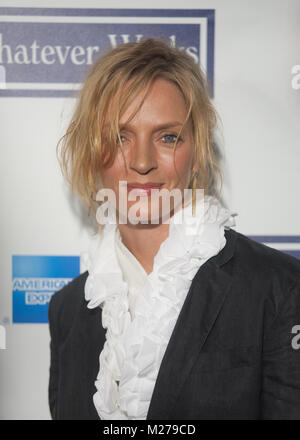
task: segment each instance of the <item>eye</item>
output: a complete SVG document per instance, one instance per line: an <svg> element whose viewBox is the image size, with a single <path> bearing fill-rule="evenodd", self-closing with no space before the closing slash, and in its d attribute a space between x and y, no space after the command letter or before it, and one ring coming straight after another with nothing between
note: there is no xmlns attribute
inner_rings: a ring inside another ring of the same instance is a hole
<svg viewBox="0 0 300 440"><path fill-rule="evenodd" d="M124 135L120 134L120 138L121 142L122 143L126 141L126 137ZM118 145L119 143L119 139L117 136L117 141L116 141Z"/></svg>
<svg viewBox="0 0 300 440"><path fill-rule="evenodd" d="M166 143L171 144L176 142L176 139L178 142L183 140L182 139L182 138L175 134L167 134L162 137L163 142Z"/></svg>

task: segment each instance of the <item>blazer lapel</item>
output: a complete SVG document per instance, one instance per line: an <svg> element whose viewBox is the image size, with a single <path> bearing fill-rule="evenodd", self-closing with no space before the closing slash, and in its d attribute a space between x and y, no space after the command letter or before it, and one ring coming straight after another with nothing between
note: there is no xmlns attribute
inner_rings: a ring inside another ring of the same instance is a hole
<svg viewBox="0 0 300 440"><path fill-rule="evenodd" d="M225 272L220 266L229 260L232 256L236 237L234 230L226 234L227 241L226 245L220 253L206 262L198 271L193 281L176 323L160 367L146 419L158 420L167 419L192 368L220 311L232 284L232 277Z"/></svg>
<svg viewBox="0 0 300 440"><path fill-rule="evenodd" d="M82 392L78 394L80 397L78 404L80 414L79 419L93 419L100 420L93 402L93 396L96 392L95 382L99 369L99 356L103 348L105 341L105 330L102 326L102 312L100 308L90 309L87 308L87 302L84 298L78 318L79 322L77 326L78 330L76 337L76 344L80 351L80 356L81 362L79 370L76 372L78 379L79 377L77 388L82 387Z"/></svg>

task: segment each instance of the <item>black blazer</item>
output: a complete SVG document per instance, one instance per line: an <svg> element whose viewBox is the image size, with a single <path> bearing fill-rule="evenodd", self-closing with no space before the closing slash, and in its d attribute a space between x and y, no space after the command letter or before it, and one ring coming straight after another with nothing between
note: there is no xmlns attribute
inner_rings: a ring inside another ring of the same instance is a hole
<svg viewBox="0 0 300 440"><path fill-rule="evenodd" d="M162 361L150 404L147 419L161 420L206 419L300 419L300 349L291 341L298 336L292 332L293 327L300 324L300 261L293 257L254 241L231 229L226 232L227 243L221 252L202 265L194 278L180 313ZM49 402L52 419L99 419L92 400L96 389L94 384L99 368L99 355L105 341L105 331L102 327L100 307L90 310L84 297L84 286L88 273L84 272L52 297L49 307L51 361L49 387Z"/></svg>

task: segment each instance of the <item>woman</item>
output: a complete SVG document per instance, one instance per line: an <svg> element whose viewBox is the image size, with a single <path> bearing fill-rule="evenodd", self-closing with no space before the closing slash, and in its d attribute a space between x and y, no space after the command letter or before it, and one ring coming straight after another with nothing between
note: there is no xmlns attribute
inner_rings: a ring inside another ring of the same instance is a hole
<svg viewBox="0 0 300 440"><path fill-rule="evenodd" d="M71 123L63 140L61 155L62 168L71 185L95 212L98 200L97 218L105 219L104 209L114 207L115 217L108 216L94 239L86 259L88 270L52 297L49 307L49 320L51 336L51 360L49 390L49 401L52 418L60 419L300 419L300 352L295 344L295 330L300 322L300 262L294 258L255 242L232 229L235 214L222 207L217 186L219 171L213 144L216 113L209 99L203 74L189 56L157 40L149 39L142 42L124 44L103 55L94 65L85 82ZM102 190L111 190L116 200L104 201ZM166 197L175 190L184 196L179 201ZM204 197L195 197L197 187L204 190ZM120 182L128 188L124 196ZM154 197L164 192L166 199ZM167 209L162 200L170 202Z"/></svg>

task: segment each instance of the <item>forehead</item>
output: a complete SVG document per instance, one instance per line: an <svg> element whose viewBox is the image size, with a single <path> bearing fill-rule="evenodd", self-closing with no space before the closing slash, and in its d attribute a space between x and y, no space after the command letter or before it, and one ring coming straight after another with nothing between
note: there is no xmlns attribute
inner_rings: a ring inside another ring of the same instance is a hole
<svg viewBox="0 0 300 440"><path fill-rule="evenodd" d="M130 120L138 122L139 121L152 121L165 119L166 120L179 121L183 123L187 114L187 109L183 95L177 86L169 81L159 78L153 82L145 96L143 90L141 90L125 109L120 118L120 124L124 124Z"/></svg>

